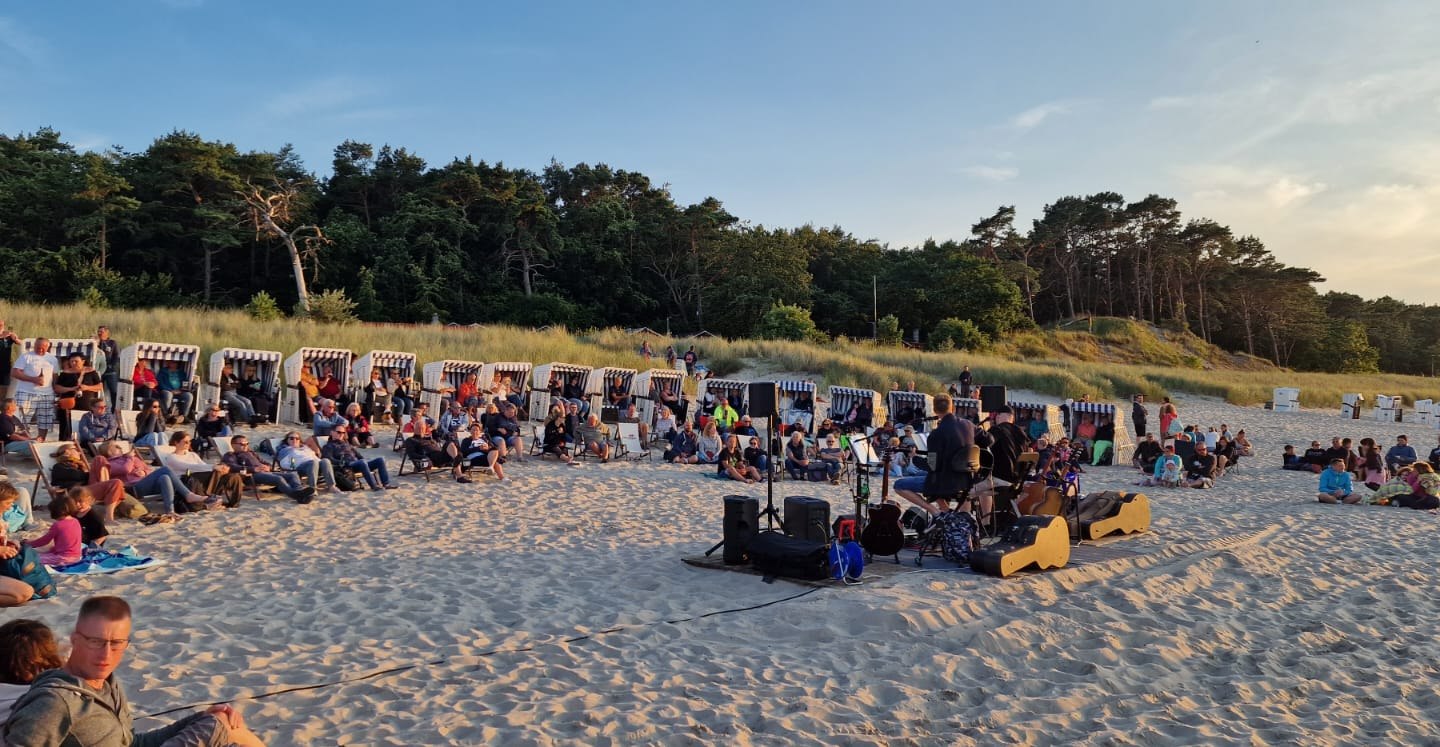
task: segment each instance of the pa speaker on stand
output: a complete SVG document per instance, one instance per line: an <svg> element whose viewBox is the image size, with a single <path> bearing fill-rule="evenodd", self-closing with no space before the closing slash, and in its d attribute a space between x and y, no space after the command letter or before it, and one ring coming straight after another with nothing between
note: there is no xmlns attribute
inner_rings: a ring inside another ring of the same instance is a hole
<svg viewBox="0 0 1440 747"><path fill-rule="evenodd" d="M980 400L982 412L993 413L1006 405L1007 397L1006 387L1002 385L981 385L980 390Z"/></svg>

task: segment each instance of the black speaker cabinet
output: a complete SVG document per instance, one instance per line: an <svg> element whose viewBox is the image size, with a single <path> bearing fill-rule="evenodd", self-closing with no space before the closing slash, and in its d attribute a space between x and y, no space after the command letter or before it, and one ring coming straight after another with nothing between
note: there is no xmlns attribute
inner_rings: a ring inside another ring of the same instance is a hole
<svg viewBox="0 0 1440 747"><path fill-rule="evenodd" d="M789 496L784 499L784 510L783 527L785 535L814 542L829 543L830 515L830 505L826 500L804 496Z"/></svg>
<svg viewBox="0 0 1440 747"><path fill-rule="evenodd" d="M987 413L993 413L1006 404L1007 396L1006 387L1002 385L981 385L980 390L981 410Z"/></svg>
<svg viewBox="0 0 1440 747"><path fill-rule="evenodd" d="M777 416L778 402L778 385L774 382L750 382L748 392L748 415L753 418L768 418L773 420Z"/></svg>
<svg viewBox="0 0 1440 747"><path fill-rule="evenodd" d="M748 561L747 549L758 528L759 500L754 497L733 495L724 497L723 534L723 563L733 565L742 564Z"/></svg>

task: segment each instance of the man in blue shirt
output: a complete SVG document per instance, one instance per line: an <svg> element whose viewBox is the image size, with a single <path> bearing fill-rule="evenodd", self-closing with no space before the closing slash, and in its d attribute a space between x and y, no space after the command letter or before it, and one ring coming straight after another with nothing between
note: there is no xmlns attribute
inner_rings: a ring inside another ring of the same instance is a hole
<svg viewBox="0 0 1440 747"><path fill-rule="evenodd" d="M1349 504L1359 503L1360 497L1353 494L1353 488L1350 474L1345 468L1345 460L1335 459L1330 464L1329 468L1321 473L1319 483L1318 501L1322 503L1333 504L1343 502Z"/></svg>
<svg viewBox="0 0 1440 747"><path fill-rule="evenodd" d="M193 393L188 390L188 382L178 361L166 361L161 370L157 374L157 382L161 391L170 393L170 400L176 411L180 422L188 422L194 398Z"/></svg>
<svg viewBox="0 0 1440 747"><path fill-rule="evenodd" d="M1400 434L1397 438L1396 445L1391 447L1386 453L1386 464L1389 470L1393 473L1397 471L1402 467L1411 465L1418 459L1414 448L1408 445L1408 437Z"/></svg>

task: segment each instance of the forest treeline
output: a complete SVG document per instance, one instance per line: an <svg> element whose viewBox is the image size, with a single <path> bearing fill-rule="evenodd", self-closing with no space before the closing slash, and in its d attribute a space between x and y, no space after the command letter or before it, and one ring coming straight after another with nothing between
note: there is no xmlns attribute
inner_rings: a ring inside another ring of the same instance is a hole
<svg viewBox="0 0 1440 747"><path fill-rule="evenodd" d="M0 289L9 300L47 302L79 300L109 306L241 306L263 290L289 310L300 297L287 236L311 291L343 291L364 320L642 326L678 334L703 329L730 337L790 334L806 314L824 335L862 337L917 339L932 346L976 348L1015 330L1088 315L1131 317L1172 329L1184 329L1225 348L1307 370L1433 373L1440 308L1317 290L1318 273L1279 262L1260 241L1206 218L1183 218L1176 200L1152 194L1133 203L1113 192L1058 198L1028 227L1017 226L1012 205L977 220L968 236L898 248L856 238L839 227L764 227L729 213L718 198L684 206L643 174L599 165L551 163L539 172L466 158L433 167L404 148L347 141L336 147L328 175L312 174L289 146L273 152L248 152L186 132L171 132L140 151L79 152L52 129L0 138Z"/></svg>

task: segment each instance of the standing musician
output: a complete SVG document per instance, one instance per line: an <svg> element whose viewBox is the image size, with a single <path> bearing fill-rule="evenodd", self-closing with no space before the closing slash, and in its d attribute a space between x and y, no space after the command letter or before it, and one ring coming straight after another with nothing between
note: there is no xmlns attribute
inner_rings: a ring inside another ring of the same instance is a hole
<svg viewBox="0 0 1440 747"><path fill-rule="evenodd" d="M967 420L956 417L952 411L952 398L944 393L934 398L934 411L940 419L927 439L930 469L926 476L904 477L894 482L893 488L897 494L935 516L950 511L949 501L956 501L955 510L965 510L967 501L958 497L972 488L974 477L970 469L969 458L970 448L975 445L988 446L992 440L986 431L977 431L974 425ZM991 511L993 497L988 492L979 496L982 515ZM934 505L925 499L927 495L934 501Z"/></svg>

